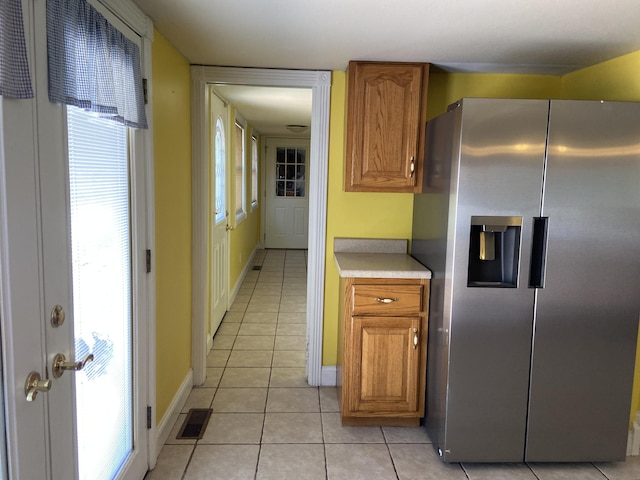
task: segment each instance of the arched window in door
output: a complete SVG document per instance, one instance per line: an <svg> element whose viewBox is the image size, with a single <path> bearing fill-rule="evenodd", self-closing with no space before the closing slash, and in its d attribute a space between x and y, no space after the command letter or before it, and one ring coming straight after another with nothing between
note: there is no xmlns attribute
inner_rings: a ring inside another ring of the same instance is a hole
<svg viewBox="0 0 640 480"><path fill-rule="evenodd" d="M226 193L225 189L226 185L225 179L226 171L226 166L225 135L222 117L218 117L216 122L215 133L215 156L214 160L215 164L215 219L217 224L226 218Z"/></svg>

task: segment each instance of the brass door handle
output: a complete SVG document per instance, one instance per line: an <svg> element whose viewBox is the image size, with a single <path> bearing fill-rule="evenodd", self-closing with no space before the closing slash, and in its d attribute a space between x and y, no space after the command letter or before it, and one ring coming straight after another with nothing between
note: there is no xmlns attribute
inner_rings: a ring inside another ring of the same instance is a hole
<svg viewBox="0 0 640 480"><path fill-rule="evenodd" d="M94 355L92 354L87 355L84 360L77 362L67 362L64 354L60 353L54 357L53 364L53 374L54 378L58 378L62 376L64 372L68 370L75 371L80 371L85 367L87 363L94 360Z"/></svg>
<svg viewBox="0 0 640 480"><path fill-rule="evenodd" d="M227 224L225 228L227 232L228 231L234 230L234 227Z"/></svg>
<svg viewBox="0 0 640 480"><path fill-rule="evenodd" d="M34 401L36 397L38 392L48 392L51 387L51 380L47 378L48 379L42 379L39 373L33 370L28 376L25 383L25 390L26 400L30 402Z"/></svg>

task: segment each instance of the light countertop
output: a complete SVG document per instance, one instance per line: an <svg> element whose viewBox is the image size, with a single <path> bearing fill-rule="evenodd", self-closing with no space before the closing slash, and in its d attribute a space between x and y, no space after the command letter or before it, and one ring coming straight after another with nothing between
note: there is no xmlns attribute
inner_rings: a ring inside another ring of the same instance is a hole
<svg viewBox="0 0 640 480"><path fill-rule="evenodd" d="M353 239L339 238L334 243L334 256L340 277L369 278L431 278L431 271L425 267L416 260L406 253L406 240L364 239ZM390 247L390 242L396 245Z"/></svg>

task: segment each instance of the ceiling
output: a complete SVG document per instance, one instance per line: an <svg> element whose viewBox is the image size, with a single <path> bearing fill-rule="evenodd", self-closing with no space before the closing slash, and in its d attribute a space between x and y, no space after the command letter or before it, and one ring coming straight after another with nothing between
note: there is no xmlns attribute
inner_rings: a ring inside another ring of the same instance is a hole
<svg viewBox="0 0 640 480"><path fill-rule="evenodd" d="M303 125L309 127L311 122L312 94L311 89L295 88L282 88L232 85L216 85L214 89L217 95L225 101L233 105L245 120L249 122L262 135L306 137L310 137L310 129L296 134L287 129L286 125Z"/></svg>
<svg viewBox="0 0 640 480"><path fill-rule="evenodd" d="M349 60L372 60L428 62L445 71L548 74L559 75L640 49L640 0L269 0L133 0L152 19L156 28L192 64L227 66L323 70L345 70Z"/></svg>

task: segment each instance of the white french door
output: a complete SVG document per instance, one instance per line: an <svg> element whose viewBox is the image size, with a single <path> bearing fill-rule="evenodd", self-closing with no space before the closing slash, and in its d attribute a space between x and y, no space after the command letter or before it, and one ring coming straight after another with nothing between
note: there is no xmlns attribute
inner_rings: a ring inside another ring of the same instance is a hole
<svg viewBox="0 0 640 480"><path fill-rule="evenodd" d="M0 288L9 478L55 480L142 479L147 471L149 442L147 430L148 378L148 303L151 278L145 271L145 254L150 236L145 219L150 213L145 188L148 173L144 161L146 132L130 129L48 102L46 70L46 38L44 2L25 1L29 41L36 66L33 73L36 98L32 101L0 100Z"/></svg>

